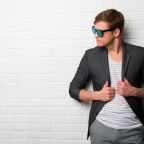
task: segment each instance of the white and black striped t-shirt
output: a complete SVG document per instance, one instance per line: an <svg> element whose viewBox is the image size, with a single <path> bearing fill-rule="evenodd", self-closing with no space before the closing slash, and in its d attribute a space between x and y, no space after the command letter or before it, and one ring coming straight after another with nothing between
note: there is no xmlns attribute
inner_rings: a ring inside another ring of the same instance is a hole
<svg viewBox="0 0 144 144"><path fill-rule="evenodd" d="M118 94L116 89L117 85L117 81L120 80L121 80L121 75L122 61L120 62L118 62L114 60L108 55L109 65L111 81L111 86L115 88L116 92L115 96L111 101L107 102L97 116L96 119L102 123L110 127L117 129L124 129L135 128L141 126L142 126L142 124L137 117L130 107L129 105L123 96L119 95L119 92Z"/></svg>

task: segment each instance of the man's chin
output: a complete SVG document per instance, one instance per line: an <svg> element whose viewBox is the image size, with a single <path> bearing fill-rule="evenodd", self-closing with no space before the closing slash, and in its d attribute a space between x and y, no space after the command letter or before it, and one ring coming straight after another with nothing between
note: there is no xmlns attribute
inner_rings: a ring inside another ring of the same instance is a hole
<svg viewBox="0 0 144 144"><path fill-rule="evenodd" d="M110 42L104 44L102 43L97 43L97 46L100 47L106 47L110 45L111 44L111 40Z"/></svg>
<svg viewBox="0 0 144 144"><path fill-rule="evenodd" d="M103 44L99 44L97 43L98 48L99 47L103 47L104 45Z"/></svg>

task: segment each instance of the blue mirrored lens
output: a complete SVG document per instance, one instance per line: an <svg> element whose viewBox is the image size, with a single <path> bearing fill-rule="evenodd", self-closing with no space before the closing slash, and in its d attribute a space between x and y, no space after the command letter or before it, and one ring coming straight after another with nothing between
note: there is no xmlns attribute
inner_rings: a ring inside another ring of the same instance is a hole
<svg viewBox="0 0 144 144"><path fill-rule="evenodd" d="M96 34L96 30L93 26L92 29L93 34Z"/></svg>
<svg viewBox="0 0 144 144"><path fill-rule="evenodd" d="M97 33L99 37L102 37L103 35L103 31L101 30L96 30L95 27L92 27L92 31L94 35L95 34Z"/></svg>
<svg viewBox="0 0 144 144"><path fill-rule="evenodd" d="M103 34L101 30L97 30L98 36L101 37L103 36Z"/></svg>

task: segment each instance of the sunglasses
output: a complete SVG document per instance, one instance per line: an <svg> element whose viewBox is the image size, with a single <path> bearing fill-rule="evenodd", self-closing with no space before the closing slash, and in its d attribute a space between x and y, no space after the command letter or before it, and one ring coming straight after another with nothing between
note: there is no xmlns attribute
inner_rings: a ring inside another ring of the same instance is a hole
<svg viewBox="0 0 144 144"><path fill-rule="evenodd" d="M113 31L115 29L111 29L101 30L96 29L95 26L92 26L92 31L94 35L97 33L99 37L102 37L104 32L109 31Z"/></svg>

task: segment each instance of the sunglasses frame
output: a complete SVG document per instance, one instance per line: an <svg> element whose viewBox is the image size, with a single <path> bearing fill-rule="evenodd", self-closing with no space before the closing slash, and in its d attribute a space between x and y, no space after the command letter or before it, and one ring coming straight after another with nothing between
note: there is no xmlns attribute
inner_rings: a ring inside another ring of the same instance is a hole
<svg viewBox="0 0 144 144"><path fill-rule="evenodd" d="M114 29L115 28L111 29L113 28L104 30L96 29L95 26L92 26L92 31L94 35L97 33L99 37L103 37L103 33L107 31L113 31Z"/></svg>

